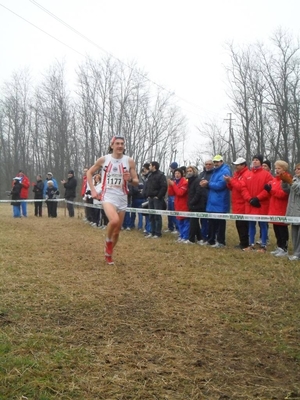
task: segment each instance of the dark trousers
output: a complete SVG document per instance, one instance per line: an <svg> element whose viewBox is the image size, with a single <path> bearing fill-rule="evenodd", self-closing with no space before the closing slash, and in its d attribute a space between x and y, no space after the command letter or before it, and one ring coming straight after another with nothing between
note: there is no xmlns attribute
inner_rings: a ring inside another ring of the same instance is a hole
<svg viewBox="0 0 300 400"><path fill-rule="evenodd" d="M69 217L74 217L74 205L70 203L67 203L67 207L69 215ZM74 198L69 198L65 200L73 202L74 200Z"/></svg>
<svg viewBox="0 0 300 400"><path fill-rule="evenodd" d="M49 200L51 201L46 201L48 212L48 217L56 218L57 216L57 201L53 201Z"/></svg>
<svg viewBox="0 0 300 400"><path fill-rule="evenodd" d="M43 206L42 200L40 201L35 201L34 205L35 211L35 216L40 216L41 218L42 214L42 204Z"/></svg>
<svg viewBox="0 0 300 400"><path fill-rule="evenodd" d="M152 235L155 235L160 237L162 234L162 215L150 214L150 218L151 230ZM162 210L163 210L163 204L164 200L163 199L159 199L149 198L148 201L149 201L148 206L149 209Z"/></svg>
<svg viewBox="0 0 300 400"><path fill-rule="evenodd" d="M89 222L95 222L93 221L93 217L94 209L91 207L86 207L86 217ZM92 206L93 202L93 198L87 198L86 201L87 204L91 204Z"/></svg>
<svg viewBox="0 0 300 400"><path fill-rule="evenodd" d="M286 225L278 225L274 224L273 227L274 232L277 240L277 245L278 247L283 249L283 250L287 251L289 236L288 230L288 226Z"/></svg>
<svg viewBox="0 0 300 400"><path fill-rule="evenodd" d="M216 241L221 244L225 245L225 238L226 224L226 220L218 219L210 219L208 220L209 228L209 233L208 242L211 246L212 245L216 243Z"/></svg>
<svg viewBox="0 0 300 400"><path fill-rule="evenodd" d="M201 225L201 232L203 240L206 241L208 240L208 219L206 218L202 218L200 219Z"/></svg>
<svg viewBox="0 0 300 400"><path fill-rule="evenodd" d="M199 218L190 218L189 238L189 241L194 243L196 241L194 240L200 241L202 238L201 231L200 227Z"/></svg>
<svg viewBox="0 0 300 400"><path fill-rule="evenodd" d="M239 237L240 243L239 243L241 248L247 248L249 245L249 232L248 221L236 220L236 227Z"/></svg>

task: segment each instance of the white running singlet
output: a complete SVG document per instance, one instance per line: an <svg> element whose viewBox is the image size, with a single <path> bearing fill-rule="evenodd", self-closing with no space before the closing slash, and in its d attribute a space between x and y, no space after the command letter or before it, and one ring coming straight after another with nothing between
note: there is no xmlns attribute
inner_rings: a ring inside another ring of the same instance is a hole
<svg viewBox="0 0 300 400"><path fill-rule="evenodd" d="M101 173L102 190L101 197L102 202L108 202L116 206L119 211L123 211L127 208L128 194L128 187L127 183L123 178L123 173L127 171L128 173L130 170L129 161L129 157L125 155L122 156L122 158L118 159L113 158L111 154L105 155L105 159Z"/></svg>

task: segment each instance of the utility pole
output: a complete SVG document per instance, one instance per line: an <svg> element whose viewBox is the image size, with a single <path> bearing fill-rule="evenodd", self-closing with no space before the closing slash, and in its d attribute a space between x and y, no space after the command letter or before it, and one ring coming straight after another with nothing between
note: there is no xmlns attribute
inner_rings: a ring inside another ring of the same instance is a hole
<svg viewBox="0 0 300 400"><path fill-rule="evenodd" d="M229 115L229 118L223 120L229 122L229 146L231 154L232 159L236 160L236 149L234 139L232 124L233 121L235 121L235 119L232 119L232 113L228 113L227 115Z"/></svg>
<svg viewBox="0 0 300 400"><path fill-rule="evenodd" d="M235 121L235 119L232 119L232 113L228 113L227 115L229 115L229 118L223 120L225 121L229 121L229 137L231 137L233 133L232 124L233 121Z"/></svg>

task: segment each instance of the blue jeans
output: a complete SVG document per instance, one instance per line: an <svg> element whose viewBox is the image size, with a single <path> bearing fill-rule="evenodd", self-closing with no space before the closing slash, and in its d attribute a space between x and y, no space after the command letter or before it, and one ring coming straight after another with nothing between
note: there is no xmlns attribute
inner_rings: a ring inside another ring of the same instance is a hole
<svg viewBox="0 0 300 400"><path fill-rule="evenodd" d="M259 226L260 224L261 238L261 246L266 246L267 242L268 228L268 223L266 222L261 222L260 220ZM256 221L249 221L249 239L250 245L254 245L255 244L256 226Z"/></svg>
<svg viewBox="0 0 300 400"><path fill-rule="evenodd" d="M23 201L22 200L21 205L22 215L25 217L27 217L27 202Z"/></svg>
<svg viewBox="0 0 300 400"><path fill-rule="evenodd" d="M145 229L147 233L151 233L151 228L150 217L148 213L145 217Z"/></svg>
<svg viewBox="0 0 300 400"><path fill-rule="evenodd" d="M15 218L19 218L21 217L20 202L18 205L14 205L13 208L13 217Z"/></svg>
<svg viewBox="0 0 300 400"><path fill-rule="evenodd" d="M179 219L177 220L179 231L179 236L181 239L188 240L189 238L189 234L190 222L189 218L185 218L183 219Z"/></svg>
<svg viewBox="0 0 300 400"><path fill-rule="evenodd" d="M154 214L150 214L151 231L152 235L155 235L160 237L162 234L162 216L160 215ZM159 210L163 210L163 205L164 199L160 199L150 198L147 200L149 201L148 208L151 209Z"/></svg>
<svg viewBox="0 0 300 400"><path fill-rule="evenodd" d="M142 203L145 202L145 199L133 199L132 202L132 207L135 208L141 208ZM143 227L143 217L142 213L138 213L138 228L140 231ZM130 227L132 228L136 227L135 226L136 213L132 211L130 219L131 217Z"/></svg>
<svg viewBox="0 0 300 400"><path fill-rule="evenodd" d="M123 223L123 225L122 225L124 229L129 228L130 228L131 222L130 212L126 211ZM129 205L128 207L130 207Z"/></svg>
<svg viewBox="0 0 300 400"><path fill-rule="evenodd" d="M172 231L178 230L178 221L175 216L168 216L168 228L171 232ZM175 210L174 206L174 202L175 196L168 196L167 207L167 208L169 211L173 211Z"/></svg>

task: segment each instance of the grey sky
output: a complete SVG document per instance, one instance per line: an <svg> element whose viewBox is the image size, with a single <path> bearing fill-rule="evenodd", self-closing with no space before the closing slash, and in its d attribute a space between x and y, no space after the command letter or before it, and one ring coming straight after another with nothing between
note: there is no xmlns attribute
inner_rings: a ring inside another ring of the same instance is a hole
<svg viewBox="0 0 300 400"><path fill-rule="evenodd" d="M4 8L0 6L1 61L0 80L8 79L12 72L26 66L30 67L33 75L37 76L51 65L55 59L65 59L70 73L86 54L95 57L109 53L120 59L126 63L133 60L148 73L149 78L177 95L179 104L190 121L189 147L194 147L195 125L212 118L222 121L226 118L229 111L225 94L226 77L223 66L228 60L224 46L225 41L233 41L238 44L245 44L257 41L266 41L278 26L290 30L296 38L299 34L300 0L217 0L213 1L191 0L57 0L0 0L0 4L8 8L76 50L74 51L53 39ZM41 5L98 45L98 48L82 38L35 5Z"/></svg>

